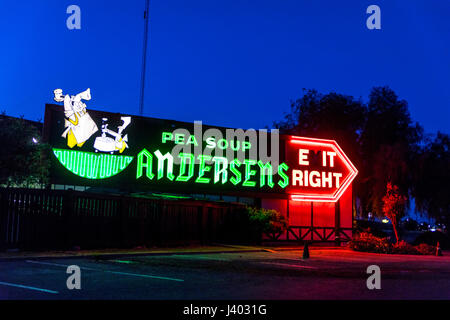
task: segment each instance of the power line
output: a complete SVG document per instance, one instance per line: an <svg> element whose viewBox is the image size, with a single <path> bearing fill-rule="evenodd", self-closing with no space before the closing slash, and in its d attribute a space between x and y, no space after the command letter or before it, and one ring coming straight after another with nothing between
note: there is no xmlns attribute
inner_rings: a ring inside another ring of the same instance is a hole
<svg viewBox="0 0 450 320"><path fill-rule="evenodd" d="M144 104L144 92L145 82L146 62L147 48L148 30L149 4L149 0L146 0L146 3L144 15L144 28L143 49L142 63L141 78L141 86L140 95L139 114L143 116Z"/></svg>

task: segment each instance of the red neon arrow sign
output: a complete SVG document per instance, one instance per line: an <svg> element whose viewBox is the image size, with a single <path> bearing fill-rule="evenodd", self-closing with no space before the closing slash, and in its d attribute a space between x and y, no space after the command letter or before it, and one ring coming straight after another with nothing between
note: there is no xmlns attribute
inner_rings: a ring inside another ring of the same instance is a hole
<svg viewBox="0 0 450 320"><path fill-rule="evenodd" d="M333 140L329 140L292 136L287 145L287 158L291 171L291 180L290 185L287 190L291 195L291 200L298 201L335 202L339 199L349 186L357 175L358 171L345 154L338 144Z"/></svg>

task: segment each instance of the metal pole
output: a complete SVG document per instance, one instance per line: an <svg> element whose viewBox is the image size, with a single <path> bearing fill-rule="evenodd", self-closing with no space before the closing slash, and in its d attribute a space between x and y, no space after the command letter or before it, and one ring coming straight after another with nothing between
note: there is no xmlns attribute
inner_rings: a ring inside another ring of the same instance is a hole
<svg viewBox="0 0 450 320"><path fill-rule="evenodd" d="M144 102L144 91L145 81L146 61L147 49L148 27L148 20L149 4L149 0L146 0L146 3L144 15L144 25L143 52L142 61L141 80L140 99L139 110L139 114L143 116Z"/></svg>
<svg viewBox="0 0 450 320"><path fill-rule="evenodd" d="M341 225L341 221L340 217L341 213L340 206L340 200L338 200L335 204L335 245L337 246L341 244L340 241Z"/></svg>

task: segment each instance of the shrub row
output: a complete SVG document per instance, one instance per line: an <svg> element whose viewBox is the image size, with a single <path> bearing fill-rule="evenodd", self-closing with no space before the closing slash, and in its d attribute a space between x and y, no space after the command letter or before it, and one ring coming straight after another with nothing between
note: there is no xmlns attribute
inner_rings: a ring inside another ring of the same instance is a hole
<svg viewBox="0 0 450 320"><path fill-rule="evenodd" d="M353 239L348 243L348 247L356 251L369 252L376 253L399 254L433 255L436 253L436 248L433 246L424 243L414 246L404 241L400 241L394 244L390 244L387 237L377 237L371 234L366 232L362 232Z"/></svg>

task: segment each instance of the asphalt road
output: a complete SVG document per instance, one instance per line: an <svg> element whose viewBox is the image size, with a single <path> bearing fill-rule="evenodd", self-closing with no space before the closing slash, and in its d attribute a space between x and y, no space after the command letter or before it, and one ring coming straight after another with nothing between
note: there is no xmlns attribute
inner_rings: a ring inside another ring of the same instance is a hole
<svg viewBox="0 0 450 320"><path fill-rule="evenodd" d="M450 257L383 255L360 253L337 249L324 250L312 249L310 259L302 260L300 251L286 251L241 253L189 254L177 255L141 256L112 259L74 258L46 259L24 259L12 261L0 261L0 299L185 299L212 299L216 300L259 299L450 299ZM366 285L367 276L366 268L373 263L381 268L381 290L369 290ZM69 290L65 284L69 275L66 271L69 265L78 265L81 269L81 290Z"/></svg>

